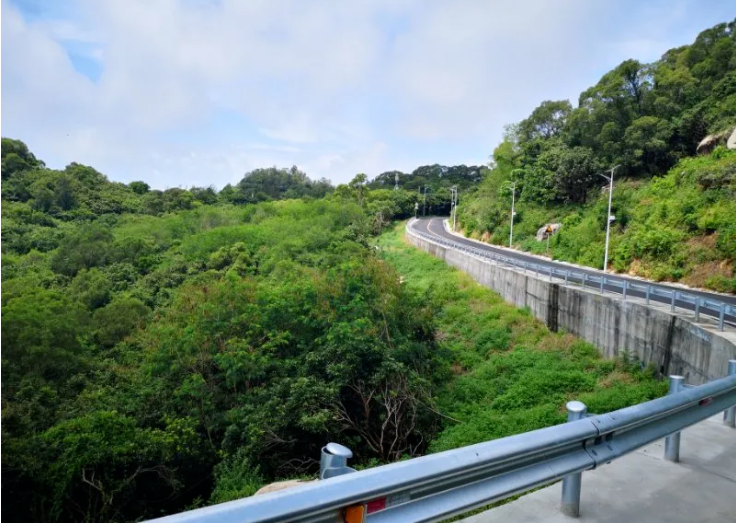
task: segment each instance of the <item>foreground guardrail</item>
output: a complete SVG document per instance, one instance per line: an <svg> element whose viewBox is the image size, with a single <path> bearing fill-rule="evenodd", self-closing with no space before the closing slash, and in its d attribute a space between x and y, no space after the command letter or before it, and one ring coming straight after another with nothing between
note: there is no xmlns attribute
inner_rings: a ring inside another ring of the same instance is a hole
<svg viewBox="0 0 737 523"><path fill-rule="evenodd" d="M734 321L737 316L737 307L721 302L683 291L669 290L647 283L634 282L623 279L609 277L605 274L592 274L582 271L561 269L475 248L468 245L429 234L411 228L412 220L407 226L407 232L429 241L451 248L526 271L534 272L537 276L561 279L565 285L578 283L583 287L598 289L602 294L606 291L622 295L625 300L629 296L643 297L649 306L651 299L660 303L670 304L671 312L675 312L677 307L693 312L695 321L699 321L701 313L718 320L719 329L723 332L726 319Z"/></svg>
<svg viewBox="0 0 737 523"><path fill-rule="evenodd" d="M678 432L721 411L725 411L725 423L734 428L735 410L735 363L732 359L727 377L694 387L684 387L679 376L667 396L606 414L589 415L581 402L568 402L569 422L559 425L470 446L360 471L354 471L347 466L351 450L332 443L322 449L320 477L326 479L287 490L199 509L155 520L161 523L240 523L305 522L318 523L399 522L403 523L440 521L555 481L563 479L561 510L574 517L578 515L582 473L598 467L654 441L667 437L666 454L672 460Z"/></svg>

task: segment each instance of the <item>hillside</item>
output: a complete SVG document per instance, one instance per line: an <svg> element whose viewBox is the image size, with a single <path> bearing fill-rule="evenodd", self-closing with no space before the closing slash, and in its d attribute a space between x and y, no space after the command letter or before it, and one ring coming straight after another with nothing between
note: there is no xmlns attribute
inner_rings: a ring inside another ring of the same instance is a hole
<svg viewBox="0 0 737 523"><path fill-rule="evenodd" d="M381 463L562 422L561 406L571 394L604 411L661 395L665 387L633 361L602 361L593 346L546 330L543 325L440 262L403 244L400 228L385 231L392 219L413 214L416 192L369 188L361 175L324 197L242 204L223 202L221 192L183 190L151 191L145 183L115 184L93 168L74 164L61 171L49 169L19 142L3 139L2 310L2 424L3 516L9 521L135 521L250 495L264 483L282 478L313 476L320 447L331 439L351 446L358 467ZM300 174L281 170L302 188L314 188Z"/></svg>
<svg viewBox="0 0 737 523"><path fill-rule="evenodd" d="M544 101L526 120L508 127L504 141L494 151L492 166L478 186L461 198L458 213L462 228L469 235L503 245L508 242L512 184L517 198L514 241L516 247L540 253L545 251L545 245L534 240L536 230L548 223L562 223L561 232L550 239L552 257L600 268L603 262L608 190L600 174L616 165L610 268L658 280L676 281L726 292L734 292L735 246L734 152L718 148L709 155L694 157L698 143L710 133L730 132L735 126L735 22L716 26L701 33L693 44L667 51L659 61L649 65L628 59L606 75L594 86L583 92L575 109L566 101Z"/></svg>

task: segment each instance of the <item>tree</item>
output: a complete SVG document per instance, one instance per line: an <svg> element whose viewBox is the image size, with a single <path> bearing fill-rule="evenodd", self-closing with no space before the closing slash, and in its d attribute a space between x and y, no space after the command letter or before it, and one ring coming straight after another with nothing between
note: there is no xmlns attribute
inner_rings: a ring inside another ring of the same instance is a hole
<svg viewBox="0 0 737 523"><path fill-rule="evenodd" d="M146 183L142 181L134 181L129 184L129 187L137 194L141 195L146 193L150 190L150 186Z"/></svg>
<svg viewBox="0 0 737 523"><path fill-rule="evenodd" d="M43 162L39 161L29 150L25 143L21 141L7 138L2 138L1 145L2 180L6 180L16 173L44 166Z"/></svg>
<svg viewBox="0 0 737 523"><path fill-rule="evenodd" d="M588 192L597 182L597 173L601 170L591 149L583 147L575 147L573 148L564 148L559 151L556 173L553 184L556 199L564 202L585 203Z"/></svg>
<svg viewBox="0 0 737 523"><path fill-rule="evenodd" d="M517 131L520 137L524 141L530 141L538 138L549 139L559 135L563 129L570 114L572 109L570 102L566 100L560 101L545 101L533 111L531 115L520 123Z"/></svg>
<svg viewBox="0 0 737 523"><path fill-rule="evenodd" d="M650 174L664 171L673 164L673 156L669 150L670 141L673 134L672 125L666 120L651 116L646 116L635 120L625 133L624 140L628 152L625 157L626 164L635 172L642 172Z"/></svg>
<svg viewBox="0 0 737 523"><path fill-rule="evenodd" d="M115 260L117 255L113 240L113 236L108 227L95 224L83 228L64 238L60 245L58 250L51 259L51 267L55 272L68 276L75 276L80 270L103 266Z"/></svg>
<svg viewBox="0 0 737 523"><path fill-rule="evenodd" d="M367 181L367 177L364 173L359 173L349 182L348 187L352 190L359 205L359 206L363 206L363 203L367 189L366 185Z"/></svg>

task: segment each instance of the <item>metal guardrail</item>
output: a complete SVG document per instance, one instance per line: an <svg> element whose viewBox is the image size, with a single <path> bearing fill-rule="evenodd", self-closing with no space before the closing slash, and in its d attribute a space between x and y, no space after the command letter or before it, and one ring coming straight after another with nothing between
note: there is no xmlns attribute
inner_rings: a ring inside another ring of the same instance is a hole
<svg viewBox="0 0 737 523"><path fill-rule="evenodd" d="M596 468L654 441L668 437L666 458L672 460L678 431L725 410L725 423L734 428L735 412L735 363L732 359L728 376L699 386L689 387L673 386L667 396L606 414L586 415L586 406L579 402L568 402L569 422L559 425L487 442L356 472L346 466L351 450L332 443L323 448L320 478L329 478L291 489L216 505L154 520L160 523L243 523L307 522L314 523L399 522L403 523L440 521L555 481L563 479L561 511L574 517L578 515L582 472Z"/></svg>
<svg viewBox="0 0 737 523"><path fill-rule="evenodd" d="M629 280L609 277L605 274L596 275L581 271L557 268L504 255L472 247L468 245L425 233L411 228L412 220L407 226L407 231L426 240L489 260L535 273L537 276L555 278L563 281L565 285L578 283L583 287L598 289L603 294L605 290L620 295L625 299L634 292L641 294L649 306L651 299L663 303L670 303L671 313L680 308L694 312L694 319L699 322L701 314L713 317L718 321L719 329L723 332L726 318L737 318L737 307L690 293L676 290L666 290L658 286L647 283L633 282Z"/></svg>

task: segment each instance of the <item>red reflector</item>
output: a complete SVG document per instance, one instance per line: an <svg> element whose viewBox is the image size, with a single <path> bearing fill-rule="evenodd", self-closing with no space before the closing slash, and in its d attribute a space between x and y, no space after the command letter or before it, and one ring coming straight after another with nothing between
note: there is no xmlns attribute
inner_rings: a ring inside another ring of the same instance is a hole
<svg viewBox="0 0 737 523"><path fill-rule="evenodd" d="M372 513L377 512L386 508L386 497L382 498L378 498L370 501L366 504L368 514Z"/></svg>
<svg viewBox="0 0 737 523"><path fill-rule="evenodd" d="M710 404L713 400L713 398L709 397L710 398L706 398L699 401L699 405L701 406Z"/></svg>

